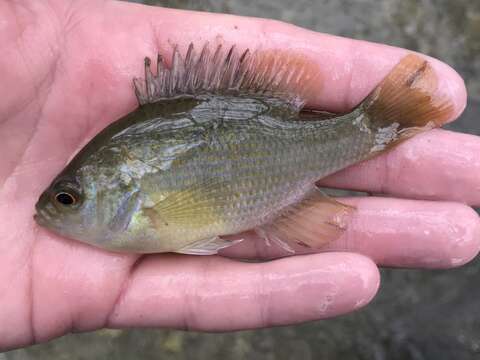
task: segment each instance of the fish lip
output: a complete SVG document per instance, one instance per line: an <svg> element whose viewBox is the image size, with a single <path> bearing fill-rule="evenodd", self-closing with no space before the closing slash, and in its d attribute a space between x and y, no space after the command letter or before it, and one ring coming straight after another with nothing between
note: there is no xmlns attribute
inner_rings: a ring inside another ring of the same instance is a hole
<svg viewBox="0 0 480 360"><path fill-rule="evenodd" d="M48 227L49 225L49 221L48 221L50 217L44 210L45 209L40 209L40 208L36 206L36 212L33 217L37 224L42 225L40 226Z"/></svg>
<svg viewBox="0 0 480 360"><path fill-rule="evenodd" d="M50 210L51 204L45 203L44 199L46 194L42 194L42 195L35 205L35 208L36 212L33 217L34 220L40 225L48 228L52 227L53 222L55 215L51 208Z"/></svg>
<svg viewBox="0 0 480 360"><path fill-rule="evenodd" d="M37 213L36 212L33 216L34 221L39 225L42 226L46 226L46 223L44 218Z"/></svg>
<svg viewBox="0 0 480 360"><path fill-rule="evenodd" d="M33 216L34 221L38 224L41 225L43 225L44 221L43 217L40 214L41 210L40 205L40 199L36 202L35 207L35 213Z"/></svg>

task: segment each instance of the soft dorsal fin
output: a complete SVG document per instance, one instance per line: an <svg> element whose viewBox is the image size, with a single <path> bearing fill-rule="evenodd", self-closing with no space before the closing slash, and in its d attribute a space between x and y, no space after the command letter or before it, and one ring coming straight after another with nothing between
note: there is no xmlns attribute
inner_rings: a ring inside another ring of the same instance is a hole
<svg viewBox="0 0 480 360"><path fill-rule="evenodd" d="M302 110L299 115L299 119L304 121L307 120L315 120L313 121L322 120L326 120L340 115L341 114L331 112L312 109L302 109Z"/></svg>
<svg viewBox="0 0 480 360"><path fill-rule="evenodd" d="M204 93L215 93L225 95L232 94L236 95L247 94L261 95L281 98L300 110L312 85L318 86L319 71L312 71L312 63L298 55L289 54L281 51L259 51L251 52L248 48L240 53L233 45L226 51L219 44L212 53L208 42L197 55L193 44L189 45L185 58L181 56L177 46L174 47L172 58L169 69L166 65L162 56L158 54L156 75L152 74L150 58L145 58L145 79L138 78L134 79L135 92L140 105L156 102L160 100L185 95L196 95Z"/></svg>

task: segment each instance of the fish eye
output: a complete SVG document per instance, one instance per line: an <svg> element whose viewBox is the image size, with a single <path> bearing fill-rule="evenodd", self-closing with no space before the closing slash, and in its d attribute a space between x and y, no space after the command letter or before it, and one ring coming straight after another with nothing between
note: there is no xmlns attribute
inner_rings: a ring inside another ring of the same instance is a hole
<svg viewBox="0 0 480 360"><path fill-rule="evenodd" d="M62 192L58 192L55 196L55 200L59 203L65 206L69 206L74 205L76 204L78 200L77 195L70 191L69 192L65 191L60 191Z"/></svg>
<svg viewBox="0 0 480 360"><path fill-rule="evenodd" d="M53 192L51 192L51 198L55 205L58 205L62 207L73 207L79 204L82 200L81 195L81 191L78 186L76 182L69 180L64 179L57 182L53 186Z"/></svg>

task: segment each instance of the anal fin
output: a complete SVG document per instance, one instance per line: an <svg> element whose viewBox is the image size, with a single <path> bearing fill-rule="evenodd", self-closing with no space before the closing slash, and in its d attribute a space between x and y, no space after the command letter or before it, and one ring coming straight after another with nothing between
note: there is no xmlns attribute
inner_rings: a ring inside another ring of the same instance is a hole
<svg viewBox="0 0 480 360"><path fill-rule="evenodd" d="M195 242L183 248L174 252L185 254L194 255L212 255L218 253L219 250L224 248L229 247L244 240L242 239L228 240L217 237L207 239L203 239Z"/></svg>
<svg viewBox="0 0 480 360"><path fill-rule="evenodd" d="M294 246L298 245L309 248L319 248L332 241L340 237L347 227L349 219L355 208L351 206L341 203L321 192L318 188L313 188L300 202L291 205L284 209L281 214L272 221L255 229L256 233L268 242L274 242L288 252L294 252Z"/></svg>

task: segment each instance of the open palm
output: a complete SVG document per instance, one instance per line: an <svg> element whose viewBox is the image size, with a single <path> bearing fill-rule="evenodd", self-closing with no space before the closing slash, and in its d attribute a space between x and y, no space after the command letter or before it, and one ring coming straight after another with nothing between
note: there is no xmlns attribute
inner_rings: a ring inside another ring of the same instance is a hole
<svg viewBox="0 0 480 360"><path fill-rule="evenodd" d="M154 326L209 330L228 330L285 324L329 317L357 309L369 302L377 290L379 277L376 265L446 268L463 264L475 256L480 246L480 222L475 212L467 205L480 205L480 140L473 136L437 130L419 136L403 144L389 154L348 169L323 181L327 185L417 199L402 200L385 197L349 199L358 209L347 232L323 253L289 257L266 262L240 262L234 258L274 259L285 255L282 249L266 246L252 237L224 252L224 256L198 257L167 254L142 256L110 253L53 235L35 224L32 218L37 197L77 149L102 128L137 106L130 79L141 74L143 57L171 53L173 43L185 48L188 43L223 42L241 47L282 49L308 55L318 63L324 81L311 94L310 105L332 111L345 111L360 101L407 51L400 49L319 34L274 21L162 9L111 1L6 1L0 3L0 228L0 350L41 341L72 331L84 331L103 327ZM453 99L457 117L465 105L465 90L462 81L452 69L436 60L431 61L440 78L439 89Z"/></svg>

